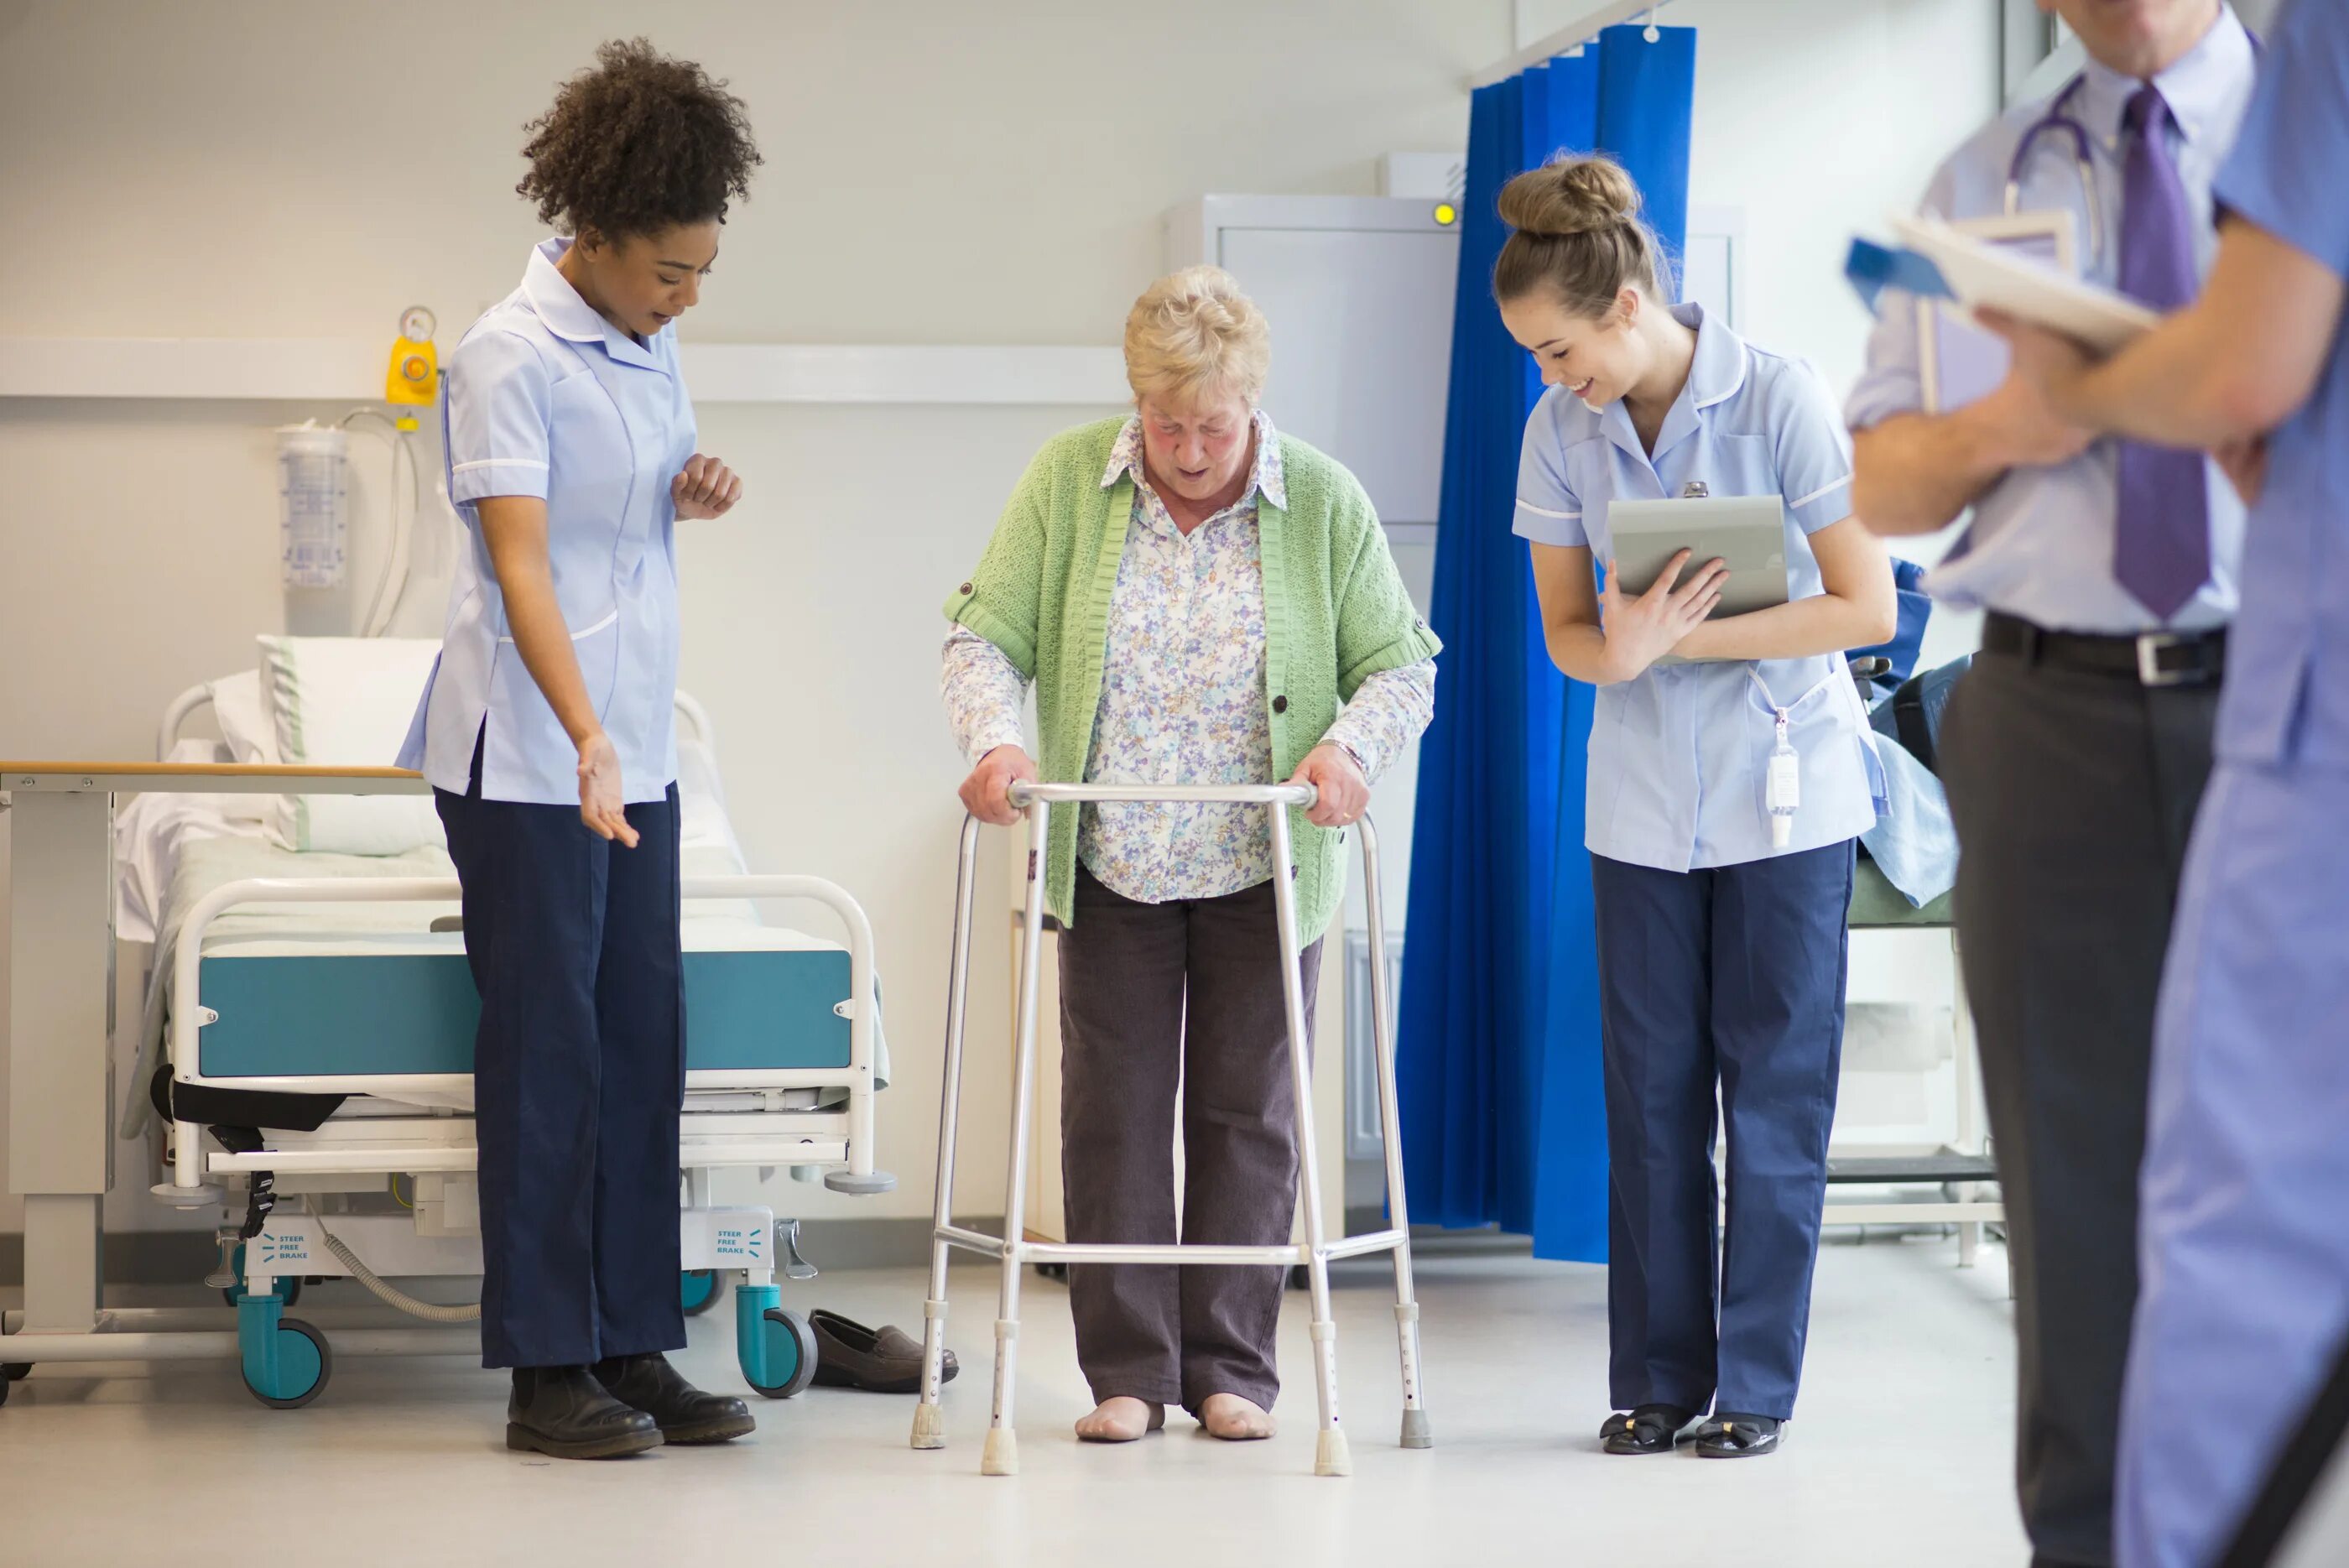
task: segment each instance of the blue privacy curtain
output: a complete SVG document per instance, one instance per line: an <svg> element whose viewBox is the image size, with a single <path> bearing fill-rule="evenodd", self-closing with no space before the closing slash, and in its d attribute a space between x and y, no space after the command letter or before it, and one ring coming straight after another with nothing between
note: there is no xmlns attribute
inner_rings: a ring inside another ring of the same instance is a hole
<svg viewBox="0 0 2349 1568"><path fill-rule="evenodd" d="M1578 56L1564 57L1474 94L1431 624L1444 641L1435 716L1422 745L1398 1044L1403 1138L1413 1221L1530 1233L1537 1256L1597 1262L1606 1258L1606 1161L1589 878L1583 842L1584 763L1593 692L1557 673L1544 646L1526 545L1510 532L1523 425L1541 389L1534 362L1506 334L1490 295L1490 273L1506 235L1495 208L1502 183L1559 150L1604 150L1621 161L1646 193L1647 215L1676 258L1684 241L1695 32L1619 26Z"/></svg>

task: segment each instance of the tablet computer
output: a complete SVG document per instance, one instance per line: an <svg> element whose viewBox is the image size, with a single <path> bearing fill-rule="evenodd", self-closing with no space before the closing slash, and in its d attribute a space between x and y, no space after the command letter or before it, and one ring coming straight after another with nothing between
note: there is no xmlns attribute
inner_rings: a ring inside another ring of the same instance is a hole
<svg viewBox="0 0 2349 1568"><path fill-rule="evenodd" d="M1606 520L1624 593L1646 593L1680 549L1689 549L1691 572L1718 558L1730 573L1713 618L1745 614L1787 602L1789 579L1782 496L1776 494L1610 502Z"/></svg>

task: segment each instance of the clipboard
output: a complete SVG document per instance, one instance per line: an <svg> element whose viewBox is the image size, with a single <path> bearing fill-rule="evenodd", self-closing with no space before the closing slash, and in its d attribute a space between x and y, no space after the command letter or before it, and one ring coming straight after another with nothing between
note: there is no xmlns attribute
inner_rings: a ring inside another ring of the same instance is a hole
<svg viewBox="0 0 2349 1568"><path fill-rule="evenodd" d="M2159 314L2117 292L2022 256L1950 223L1929 218L1895 217L1893 226L1908 254L1923 258L1944 285L1943 291L1971 310L1992 308L2072 337L2102 354L2114 352L2160 323Z"/></svg>
<svg viewBox="0 0 2349 1568"><path fill-rule="evenodd" d="M1919 296L1915 301L1923 412L1932 414L1947 413L1988 395L2005 379L2012 358L2005 341L1974 324L1966 311L1952 299ZM1952 222L1947 227L2007 253L2069 276L2077 276L2075 215L2064 209Z"/></svg>

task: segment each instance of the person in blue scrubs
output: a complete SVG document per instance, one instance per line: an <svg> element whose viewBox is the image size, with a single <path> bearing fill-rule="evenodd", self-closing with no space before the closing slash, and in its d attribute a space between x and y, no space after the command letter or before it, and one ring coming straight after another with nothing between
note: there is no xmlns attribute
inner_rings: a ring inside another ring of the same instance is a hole
<svg viewBox="0 0 2349 1568"><path fill-rule="evenodd" d="M686 1343L679 1293L679 1122L685 1077L678 805L673 710L678 647L675 523L722 515L740 497L740 478L695 450L697 428L679 370L674 321L697 303L728 208L758 161L741 105L692 64L662 57L640 42L607 45L533 128L522 192L570 234L535 247L518 289L475 322L450 357L444 409L449 490L470 535L452 588L442 648L400 759L430 782L461 883L466 949L482 1003L475 1056L485 1366L513 1368L507 1446L571 1459L617 1457L670 1442L720 1442L753 1428L743 1401L695 1390L664 1359Z"/></svg>
<svg viewBox="0 0 2349 1568"><path fill-rule="evenodd" d="M2223 473L2199 453L2099 439L2054 415L2028 379L2011 374L1980 397L1946 371L1930 387L1915 299L1888 295L1847 410L1855 431L1855 511L1880 534L1930 535L1971 516L1927 585L1940 603L1985 612L1982 649L1951 696L1939 761L1960 841L1956 917L2005 1215L2017 1333L2015 1490L2036 1568L2103 1568L2113 1562L2113 1490L2130 1323L2139 1292L2135 1244L2158 997L2193 823L2208 781L2245 515ZM2220 0L2054 0L2088 55L2080 72L1982 126L1937 171L1920 206L1927 216L1965 223L2005 216L2070 229L2077 275L2165 309L2191 299L2219 248L2211 191L2251 97L2257 51L2243 26Z"/></svg>
<svg viewBox="0 0 2349 1568"><path fill-rule="evenodd" d="M1512 233L1496 264L1493 287L1508 331L1536 357L1547 387L1526 430L1514 531L1529 540L1549 651L1566 675L1599 687L1589 747L1586 841L1592 857L1610 1168L1609 1312L1613 1415L1600 1431L1610 1454L1667 1453L1692 1434L1704 1457L1756 1457L1777 1448L1799 1385L1839 1066L1855 842L1881 809L1885 778L1843 650L1887 641L1897 628L1896 587L1884 546L1848 515L1849 462L1835 402L1808 366L1755 348L1695 306L1668 304L1657 239L1642 222L1634 182L1610 160L1565 158L1511 181L1500 201ZM1784 504L1788 603L1720 619L1721 563L1680 560L1642 594L1616 580L1609 504L1690 494L1778 496ZM1719 1236L1713 1156L1716 1096L1727 1123L1727 1232Z"/></svg>
<svg viewBox="0 0 2349 1568"><path fill-rule="evenodd" d="M2264 53L2250 109L2215 191L2223 216L2217 261L2198 300L2103 361L2061 338L2003 322L2023 367L2061 416L2087 430L2218 453L2250 499L2238 612L2218 716L2216 772L2197 824L2161 999L2142 1194L2142 1287L2124 1398L2116 1517L2117 1561L2128 1568L2199 1568L2217 1561L2349 1332L2349 349L2340 333L2349 275L2349 203L2341 199L2341 171L2349 165L2349 5L2303 0L2288 9Z"/></svg>

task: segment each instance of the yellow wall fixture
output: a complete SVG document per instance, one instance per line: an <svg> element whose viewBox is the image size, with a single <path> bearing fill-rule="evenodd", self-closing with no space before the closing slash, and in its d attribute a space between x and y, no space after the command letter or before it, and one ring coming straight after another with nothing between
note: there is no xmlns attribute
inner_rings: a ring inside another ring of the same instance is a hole
<svg viewBox="0 0 2349 1568"><path fill-rule="evenodd" d="M420 305L404 311L399 326L399 337L392 348L386 384L386 400L396 407L430 407L437 398L439 380L437 353L432 339L437 324L433 312ZM402 413L396 421L401 431L416 431L419 422L414 415Z"/></svg>

